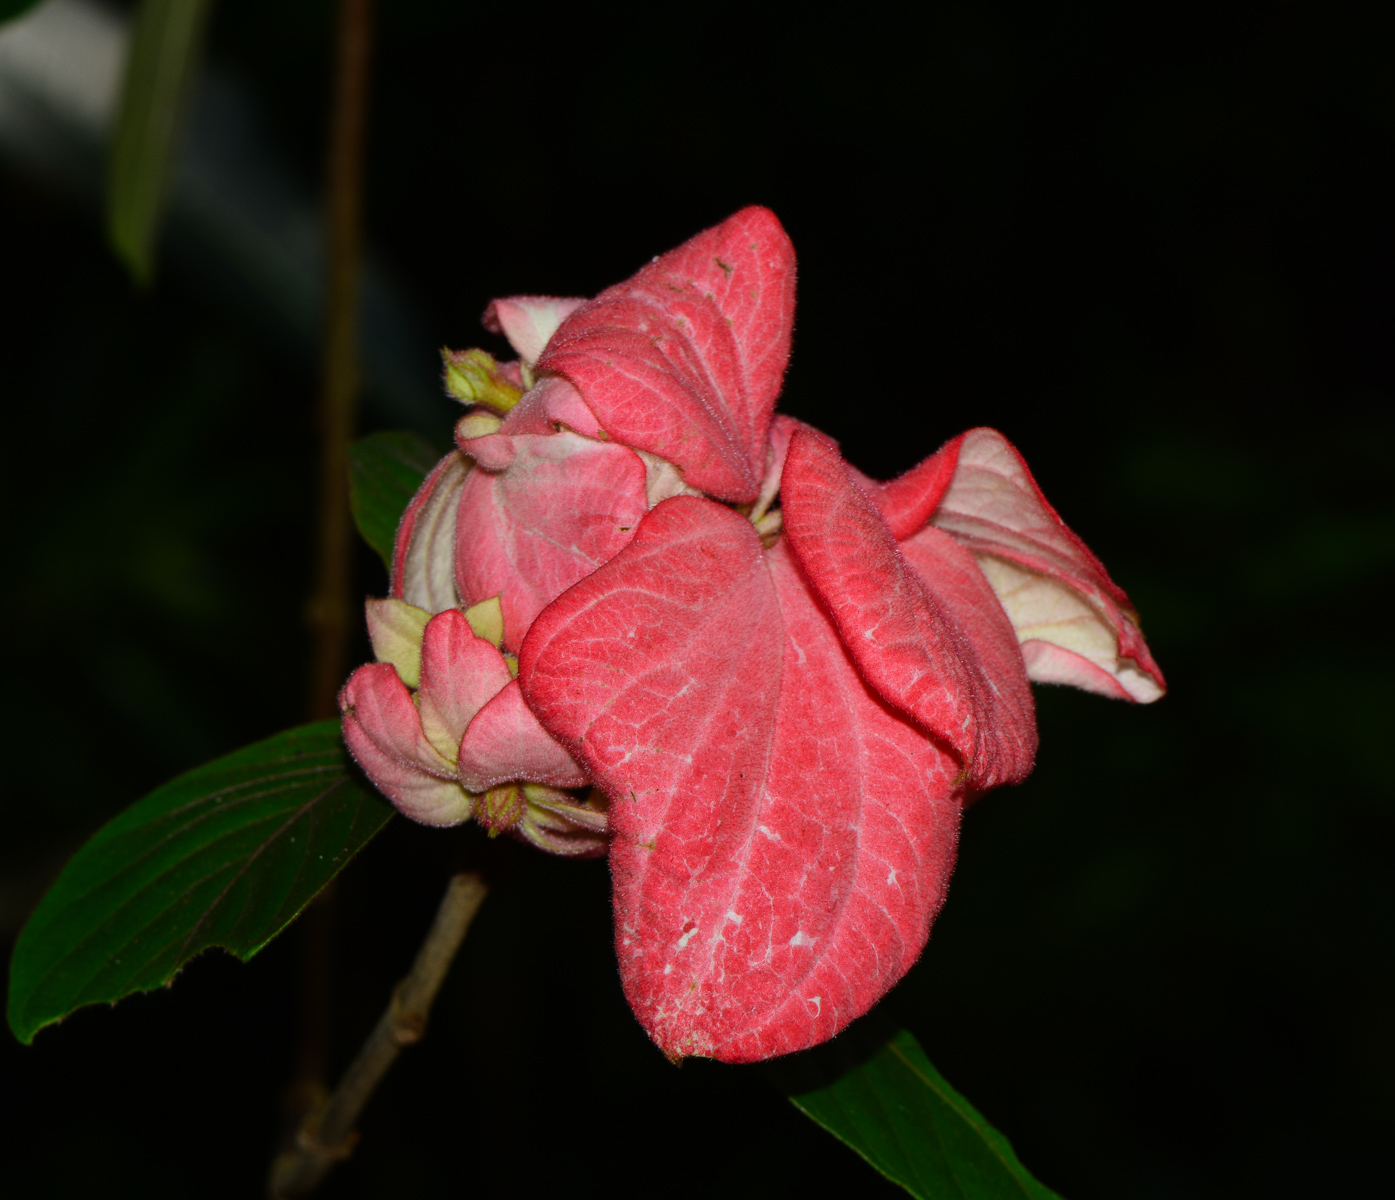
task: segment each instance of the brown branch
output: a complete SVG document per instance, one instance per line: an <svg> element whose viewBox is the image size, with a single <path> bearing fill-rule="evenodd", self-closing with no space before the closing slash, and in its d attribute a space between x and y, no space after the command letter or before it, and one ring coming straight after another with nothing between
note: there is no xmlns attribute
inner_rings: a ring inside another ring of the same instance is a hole
<svg viewBox="0 0 1395 1200"><path fill-rule="evenodd" d="M477 874L458 874L451 879L432 926L408 975L399 982L383 1015L342 1078L337 1089L303 1121L292 1147L273 1162L269 1184L271 1200L285 1200L306 1195L316 1188L334 1164L350 1155L358 1135L353 1131L366 1102L404 1047L424 1037L430 1009L459 947L486 894L486 886Z"/></svg>
<svg viewBox="0 0 1395 1200"><path fill-rule="evenodd" d="M348 644L352 628L352 532L348 493L348 447L354 432L360 382L357 345L357 318L362 234L363 170L373 26L373 0L339 0L334 73L331 97L326 179L326 280L319 429L321 435L315 585L306 610L313 641L308 715L315 721L335 715L337 692L345 674ZM330 1023L335 895L333 882L319 896L301 921L300 1035L295 1074L284 1103L292 1130L325 1096Z"/></svg>
<svg viewBox="0 0 1395 1200"><path fill-rule="evenodd" d="M362 235L363 170L373 24L373 0L340 0L327 178L326 296L320 427L322 437L316 584L308 613L315 641L311 681L310 715L315 721L337 715L336 696L345 674L347 641L351 630L352 528L348 497L348 446L353 435L360 381L356 336Z"/></svg>

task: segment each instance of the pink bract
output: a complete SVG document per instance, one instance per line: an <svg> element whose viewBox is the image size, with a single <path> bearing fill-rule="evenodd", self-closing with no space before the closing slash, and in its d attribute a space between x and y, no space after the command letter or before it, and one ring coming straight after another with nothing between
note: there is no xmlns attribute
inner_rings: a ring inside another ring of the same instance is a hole
<svg viewBox="0 0 1395 1200"><path fill-rule="evenodd" d="M749 1061L800 1050L832 1037L898 981L922 951L953 867L962 807L987 789L1028 775L1037 741L1030 681L1068 683L1122 699L1150 702L1165 689L1126 597L1041 494L1020 456L996 430L971 429L894 482L877 484L845 464L831 439L774 410L789 352L794 303L794 251L773 213L749 207L591 300L519 297L493 302L485 322L510 340L521 361L496 368L532 386L502 419L481 409L462 418L454 450L425 481L399 527L389 600L369 602L377 662L359 669L342 692L346 741L363 768L406 815L437 825L476 817L558 854L610 853L620 977L635 1014L664 1053Z"/></svg>

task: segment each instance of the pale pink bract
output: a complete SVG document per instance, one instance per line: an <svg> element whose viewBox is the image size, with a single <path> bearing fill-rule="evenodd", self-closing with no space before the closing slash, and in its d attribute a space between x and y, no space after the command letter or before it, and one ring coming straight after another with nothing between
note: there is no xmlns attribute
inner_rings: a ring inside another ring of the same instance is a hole
<svg viewBox="0 0 1395 1200"><path fill-rule="evenodd" d="M794 249L771 212L749 207L590 301L520 296L491 304L485 322L509 338L521 359L498 370L530 388L504 416L474 409L457 426L457 447L424 483L399 526L389 600L369 602L377 662L356 671L341 695L346 742L362 767L404 814L435 825L475 818L560 854L610 853L620 977L635 1014L664 1053L750 1062L823 1042L871 1007L915 962L946 892L964 804L987 788L1024 779L1037 749L1031 678L1146 703L1165 688L1125 595L1045 500L1016 450L993 429L964 433L899 480L879 485L848 466L825 435L773 411L788 357L794 306Z"/></svg>

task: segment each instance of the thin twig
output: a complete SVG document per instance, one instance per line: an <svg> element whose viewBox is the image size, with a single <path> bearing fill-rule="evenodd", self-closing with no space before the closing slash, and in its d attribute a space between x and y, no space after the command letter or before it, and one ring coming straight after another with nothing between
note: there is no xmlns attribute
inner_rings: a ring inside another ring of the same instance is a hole
<svg viewBox="0 0 1395 1200"><path fill-rule="evenodd" d="M356 336L362 236L363 172L373 25L373 0L340 0L327 179L327 278L320 420L322 439L316 585L309 612L315 640L311 687L311 719L324 719L337 714L336 697L345 673L347 641L353 619L350 612L352 531L348 495L348 446L353 435L360 378Z"/></svg>
<svg viewBox="0 0 1395 1200"><path fill-rule="evenodd" d="M357 340L357 317L362 236L363 174L373 28L373 0L339 0L326 177L326 283L319 427L321 436L315 586L306 611L313 638L308 717L315 721L336 715L336 694L346 672L347 648L352 625L352 534L348 492L348 447L354 431L360 382ZM295 1073L284 1100L289 1129L294 1129L324 1098L330 1027L336 885L331 881L301 920L302 959L299 1045Z"/></svg>
<svg viewBox="0 0 1395 1200"><path fill-rule="evenodd" d="M425 1034L430 1008L462 941L485 896L487 888L479 876L469 872L452 877L433 923L410 971L395 988L389 1005L344 1075L337 1089L302 1123L292 1148L278 1157L272 1166L269 1188L272 1200L284 1200L309 1194L318 1185L334 1164L350 1155L358 1136L353 1130L366 1103L404 1046L418 1042Z"/></svg>

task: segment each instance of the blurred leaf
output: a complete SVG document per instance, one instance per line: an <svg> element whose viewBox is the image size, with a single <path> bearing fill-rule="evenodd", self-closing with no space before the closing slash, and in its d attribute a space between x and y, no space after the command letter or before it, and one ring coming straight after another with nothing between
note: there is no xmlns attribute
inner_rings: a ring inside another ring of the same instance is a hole
<svg viewBox="0 0 1395 1200"><path fill-rule="evenodd" d="M186 105L200 58L211 0L142 0L135 22L120 107L111 150L107 191L107 229L112 246L139 284L148 283L153 274L155 244L174 153Z"/></svg>
<svg viewBox="0 0 1395 1200"><path fill-rule="evenodd" d="M370 435L357 441L350 447L351 505L356 524L365 541L377 551L390 571L395 534L402 515L424 478L441 457L423 437L409 432L384 432Z"/></svg>
<svg viewBox="0 0 1395 1200"><path fill-rule="evenodd" d="M38 5L41 0L0 0L0 24L9 21L27 12Z"/></svg>
<svg viewBox="0 0 1395 1200"><path fill-rule="evenodd" d="M103 827L70 861L20 934L11 963L8 1020L17 1037L28 1044L38 1030L87 1004L110 1002L169 983L186 963L211 946L222 946L247 961L279 933L386 823L394 810L359 779L343 747L338 721L326 721L287 731L198 768L157 789Z"/></svg>
<svg viewBox="0 0 1395 1200"><path fill-rule="evenodd" d="M867 1160L878 1171L922 1200L1000 1200L1059 1200L1056 1194L1035 1180L1020 1163L1008 1142L932 1067L913 1035L874 1016L861 1020L826 1046L770 1064L769 1073L796 1107Z"/></svg>

